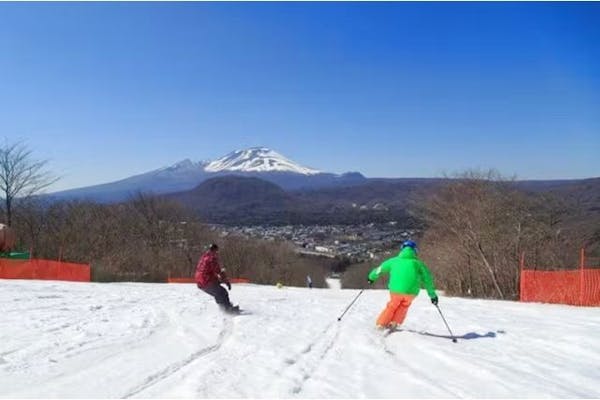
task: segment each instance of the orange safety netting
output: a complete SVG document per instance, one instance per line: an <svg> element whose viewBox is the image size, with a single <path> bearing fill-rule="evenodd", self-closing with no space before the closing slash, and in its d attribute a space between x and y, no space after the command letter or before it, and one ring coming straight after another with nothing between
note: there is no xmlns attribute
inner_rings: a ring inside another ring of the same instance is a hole
<svg viewBox="0 0 600 400"><path fill-rule="evenodd" d="M584 303L583 305L596 306L600 306L600 269L582 269L583 279L582 296Z"/></svg>
<svg viewBox="0 0 600 400"><path fill-rule="evenodd" d="M90 266L87 264L81 264L38 259L23 260L9 259L0 259L0 278L5 279L28 279L51 280L79 281L90 282Z"/></svg>
<svg viewBox="0 0 600 400"><path fill-rule="evenodd" d="M592 306L600 306L600 269L580 269L576 270L568 271L555 271L521 270L521 287L520 300L527 302L543 302L575 305Z"/></svg>

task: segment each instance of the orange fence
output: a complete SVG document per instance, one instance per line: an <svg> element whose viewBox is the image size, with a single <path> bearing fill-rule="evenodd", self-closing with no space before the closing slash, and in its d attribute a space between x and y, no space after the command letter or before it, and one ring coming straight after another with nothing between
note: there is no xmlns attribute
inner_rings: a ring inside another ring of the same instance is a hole
<svg viewBox="0 0 600 400"><path fill-rule="evenodd" d="M176 278L168 277L167 282L170 283L195 283L195 279L193 278ZM250 283L250 280L245 278L232 278L228 280L231 282L229 283Z"/></svg>
<svg viewBox="0 0 600 400"><path fill-rule="evenodd" d="M588 306L600 306L600 268L588 267L585 266L585 254L583 249L581 249L580 258L580 265L577 270L559 271L542 271L534 269L525 269L524 255L521 259L520 292L520 301L529 302L541 302Z"/></svg>
<svg viewBox="0 0 600 400"><path fill-rule="evenodd" d="M81 264L38 259L21 260L15 259L6 259L0 258L0 279L28 279L51 280L79 281L90 282L90 266L87 264Z"/></svg>
<svg viewBox="0 0 600 400"><path fill-rule="evenodd" d="M195 283L195 279L193 278L174 278L168 277L167 279L167 283Z"/></svg>

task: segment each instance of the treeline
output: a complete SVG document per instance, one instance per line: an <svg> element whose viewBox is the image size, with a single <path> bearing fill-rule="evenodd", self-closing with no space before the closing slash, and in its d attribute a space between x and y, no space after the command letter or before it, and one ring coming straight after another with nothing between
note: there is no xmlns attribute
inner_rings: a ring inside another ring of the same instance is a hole
<svg viewBox="0 0 600 400"><path fill-rule="evenodd" d="M307 258L296 254L290 246L282 242L268 242L238 237L221 237L220 232L212 230L189 211L176 202L159 197L139 193L127 201L119 204L103 205L91 202L74 201L45 204L32 198L15 206L12 227L17 233L17 250L32 251L33 258L40 258L85 263L91 263L92 281L132 281L165 282L168 276L177 277L192 277L199 257L211 242L218 243L220 247L220 258L230 277L243 277L260 284L275 284L279 282L285 285L302 286L306 285L306 276L311 275L314 287L325 287L325 274L330 267L327 261Z"/></svg>
<svg viewBox="0 0 600 400"><path fill-rule="evenodd" d="M421 257L433 271L438 287L451 295L506 299L517 299L519 294L520 256L525 255L526 265L545 270L575 268L579 265L579 249L584 246L589 255L598 257L600 250L600 215L592 209L584 209L567 197L558 198L547 193L526 193L494 171L483 172L469 171L448 181L439 187L416 193L411 200L409 211L421 224L419 241ZM351 267L344 275L343 287L365 287L367 272L391 254L381 255L370 263L365 263ZM395 254L400 249L392 249Z"/></svg>
<svg viewBox="0 0 600 400"><path fill-rule="evenodd" d="M348 260L331 260L298 255L284 240L271 242L232 236L223 236L199 220L198 214L175 200L139 193L126 202L108 205L79 201L43 204L33 198L14 203L11 227L17 232L19 250L33 250L33 257L90 263L92 268L92 279L96 281L137 281L164 282L169 277L192 277L199 256L211 242L219 243L222 263L227 269L229 276L247 278L256 283L305 286L307 274L311 276L315 287L325 287L324 277L331 271L343 272L343 286L349 288L365 287L368 270L399 251L398 245L367 263L347 266ZM567 195L554 196L548 192L528 192L493 171L485 172L472 171L413 192L405 214L419 234L412 238L419 242L421 256L433 271L438 288L451 295L507 299L518 298L520 257L524 253L527 266L543 269L563 269L578 267L578 250L583 246L590 257L600 257L600 212L594 199L596 186L591 187L583 201L576 190L572 199ZM377 287L385 287L385 280L380 280Z"/></svg>

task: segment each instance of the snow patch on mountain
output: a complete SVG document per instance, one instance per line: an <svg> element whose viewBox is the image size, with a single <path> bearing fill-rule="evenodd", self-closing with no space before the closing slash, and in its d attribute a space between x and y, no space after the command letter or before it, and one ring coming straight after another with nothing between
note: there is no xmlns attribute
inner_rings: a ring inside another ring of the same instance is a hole
<svg viewBox="0 0 600 400"><path fill-rule="evenodd" d="M205 172L222 172L227 171L250 172L289 172L307 175L313 175L321 173L321 171L299 165L280 154L270 149L263 147L256 147L243 150L238 150L230 153L223 157L209 163L205 167Z"/></svg>
<svg viewBox="0 0 600 400"><path fill-rule="evenodd" d="M210 161L206 161L194 162L189 159L185 159L172 165L160 168L155 172L174 172L189 171L202 170L206 165L210 163Z"/></svg>

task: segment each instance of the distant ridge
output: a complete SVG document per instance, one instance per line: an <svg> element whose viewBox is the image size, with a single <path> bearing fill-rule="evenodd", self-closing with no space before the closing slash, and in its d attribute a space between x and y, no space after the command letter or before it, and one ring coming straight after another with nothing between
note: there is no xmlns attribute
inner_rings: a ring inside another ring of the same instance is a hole
<svg viewBox="0 0 600 400"><path fill-rule="evenodd" d="M237 150L213 161L203 161L195 162L189 159L185 159L172 165L112 182L52 193L46 196L55 200L73 199L84 199L106 203L111 202L121 201L139 191L160 194L172 193L192 189L204 181L208 179L220 176L232 175L257 177L274 183L286 190L337 186L358 183L365 180L364 176L357 172L346 173L341 175L324 172L311 168L303 166L287 158L274 150L264 147L253 147L243 150Z"/></svg>
<svg viewBox="0 0 600 400"><path fill-rule="evenodd" d="M406 211L410 196L416 191L427 190L447 182L448 178L366 178L358 172L339 174L323 172L300 165L272 150L264 147L255 147L244 150L234 151L216 160L195 162L187 158L172 165L110 183L54 193L44 196L51 200L87 200L102 203L112 203L126 200L138 192L143 192L177 199L200 215L205 221L214 223L241 224L351 224L355 223L395 221L399 223L411 223ZM524 191L553 193L564 199L581 207L585 215L600 212L600 178L566 180L527 180L513 182L517 188Z"/></svg>

